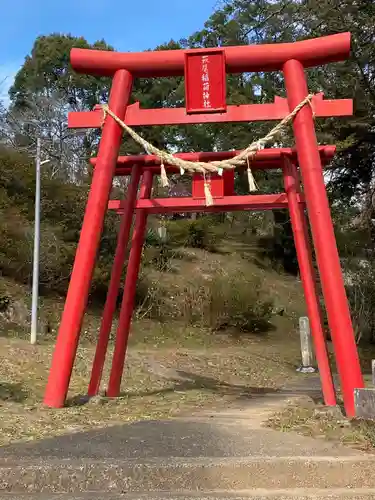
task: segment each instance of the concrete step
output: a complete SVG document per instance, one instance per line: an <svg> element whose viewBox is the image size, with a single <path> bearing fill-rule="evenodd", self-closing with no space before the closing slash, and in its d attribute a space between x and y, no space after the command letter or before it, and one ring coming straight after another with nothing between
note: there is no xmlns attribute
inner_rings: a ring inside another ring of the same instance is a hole
<svg viewBox="0 0 375 500"><path fill-rule="evenodd" d="M113 493L106 491L102 491L77 494L72 493L26 494L12 493L4 494L0 493L0 500L373 500L375 497L375 489L366 489L362 488L351 490L343 488L339 489L328 490L310 489L276 490L275 491L263 490L244 491L235 493L226 491L214 492L210 491L171 493L164 492L162 493L138 493L134 494L122 493Z"/></svg>
<svg viewBox="0 0 375 500"><path fill-rule="evenodd" d="M275 495L277 490L288 490L298 488L334 490L338 488L349 489L375 489L375 455L354 455L352 456L327 456L303 457L280 456L276 457L266 456L215 458L178 458L138 460L134 459L121 460L55 459L39 459L15 461L7 460L0 461L0 491L16 493L71 493L109 491L113 493L168 492L172 495L178 492L205 491L232 491L241 496L240 492L261 489L266 490Z"/></svg>

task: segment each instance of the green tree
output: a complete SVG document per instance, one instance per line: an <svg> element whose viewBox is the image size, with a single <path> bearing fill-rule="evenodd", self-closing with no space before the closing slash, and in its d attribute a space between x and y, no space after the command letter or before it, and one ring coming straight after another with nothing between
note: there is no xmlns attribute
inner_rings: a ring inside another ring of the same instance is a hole
<svg viewBox="0 0 375 500"><path fill-rule="evenodd" d="M375 2L371 0L345 1L331 0L258 0L254 2L243 0L232 0L226 2L219 17L217 13L211 18L211 26L215 19L219 19L225 26L212 29L220 34L220 41L224 40L222 33L226 26L229 32L238 32L237 38L244 43L264 43L289 42L347 31L352 33L352 52L349 60L342 63L332 64L308 70L310 91L323 91L328 98L354 98L355 112L354 116L346 119L330 119L317 121L318 138L323 143L337 143L339 151L334 164L338 167L333 174L329 187L333 199L344 197L347 201L361 201L364 224L369 224L374 215L372 206L374 167L372 158L374 154L374 100L375 96L374 77L374 67L375 59L374 38ZM271 100L275 92L283 96L284 91L283 80L279 73L267 73L258 76L263 95L267 101ZM211 37L210 28L207 24L205 37Z"/></svg>
<svg viewBox="0 0 375 500"><path fill-rule="evenodd" d="M72 48L89 48L99 50L114 50L104 40L98 41L91 45L82 37L74 37L70 35L53 34L46 36L41 36L36 39L30 55L26 57L23 66L17 74L14 83L9 92L12 103L16 107L27 107L33 95L40 95L51 97L56 93L65 98L68 105L73 109L90 109L99 102L107 100L110 79L91 76L74 72L70 65L70 52Z"/></svg>
<svg viewBox="0 0 375 500"><path fill-rule="evenodd" d="M333 204L344 203L358 207L361 215L357 220L361 226L366 227L374 242L375 237L372 220L374 216L374 111L374 66L375 58L374 39L375 31L374 24L375 2L367 0L352 1L324 0L256 0L252 2L245 0L228 0L210 18L203 29L188 39L185 43L191 47L241 44L290 42L347 31L352 32L353 48L349 61L308 70L309 87L312 92L323 91L327 98L354 98L355 114L349 118L317 120L317 133L320 143L337 144L339 151L333 163L328 188ZM279 72L235 75L228 78L228 93L233 102L271 102L275 95L285 95L283 79ZM243 148L249 141L249 137L260 137L270 125L258 124L229 125L217 131L216 141L224 148L235 144ZM272 173L265 178L258 174L256 179L263 189L275 190L280 184L280 177ZM293 144L293 137L289 132L281 140L283 145Z"/></svg>

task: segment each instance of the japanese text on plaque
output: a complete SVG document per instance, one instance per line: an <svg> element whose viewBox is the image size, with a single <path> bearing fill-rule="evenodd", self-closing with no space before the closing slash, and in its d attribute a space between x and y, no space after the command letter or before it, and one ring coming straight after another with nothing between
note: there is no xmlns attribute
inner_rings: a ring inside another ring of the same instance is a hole
<svg viewBox="0 0 375 500"><path fill-rule="evenodd" d="M202 89L203 107L206 108L211 108L210 93L210 80L208 67L209 61L209 59L207 55L203 56L202 57Z"/></svg>

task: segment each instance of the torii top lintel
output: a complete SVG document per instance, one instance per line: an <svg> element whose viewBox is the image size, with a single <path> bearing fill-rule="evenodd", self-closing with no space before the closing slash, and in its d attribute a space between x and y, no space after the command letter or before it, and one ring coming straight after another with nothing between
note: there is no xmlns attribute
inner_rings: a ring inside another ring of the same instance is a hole
<svg viewBox="0 0 375 500"><path fill-rule="evenodd" d="M225 52L225 64L227 73L237 73L253 71L270 71L281 70L283 66L288 60L295 59L299 61L306 67L311 67L344 60L350 56L351 34L347 32L314 39L305 40L291 43L233 46L208 50L212 51L216 50ZM73 69L81 73L105 76L112 76L117 70L125 69L137 77L157 77L184 76L184 60L187 53L198 53L203 49L153 51L137 53L125 53L86 49L72 48L70 58Z"/></svg>

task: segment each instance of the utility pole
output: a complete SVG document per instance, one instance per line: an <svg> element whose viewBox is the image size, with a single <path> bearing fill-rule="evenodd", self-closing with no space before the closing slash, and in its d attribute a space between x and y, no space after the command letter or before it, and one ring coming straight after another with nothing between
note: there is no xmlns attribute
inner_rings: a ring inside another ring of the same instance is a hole
<svg viewBox="0 0 375 500"><path fill-rule="evenodd" d="M35 206L34 229L34 247L33 266L32 289L32 305L31 328L31 335L30 340L31 344L35 344L37 339L38 317L38 301L39 279L39 263L40 241L40 165L40 161L41 145L40 138L37 139L36 166Z"/></svg>
<svg viewBox="0 0 375 500"><path fill-rule="evenodd" d="M41 141L39 137L37 140L36 163L36 176L35 199L34 237L33 273L32 280L32 302L31 325L31 331L30 340L31 344L36 344L37 339L38 319L38 303L39 281L39 270L40 248L40 205L41 183L41 173L40 166L50 161L48 160L41 162Z"/></svg>

